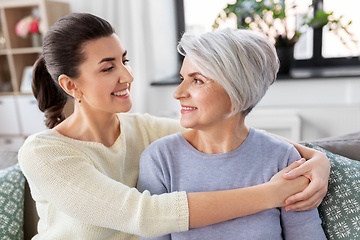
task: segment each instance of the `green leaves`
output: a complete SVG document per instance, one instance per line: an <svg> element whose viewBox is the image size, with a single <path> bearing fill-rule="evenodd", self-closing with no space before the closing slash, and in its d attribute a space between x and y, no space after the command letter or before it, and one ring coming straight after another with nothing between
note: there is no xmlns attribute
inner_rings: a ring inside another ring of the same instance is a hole
<svg viewBox="0 0 360 240"><path fill-rule="evenodd" d="M293 46L297 41L302 33L296 30L295 31L288 31L287 26L287 19L289 11L296 10L297 5L291 3L285 4L285 0L238 0L233 4L228 4L223 10L223 14L219 14L213 25L214 29L218 28L220 22L234 15L237 17L237 27L240 28L258 30L264 33L271 39L275 39L275 46L279 47L286 46ZM321 28L328 25L328 30L334 32L346 46L347 44L342 35L339 31L345 32L353 43L357 44L357 41L352 33L348 32L348 27L352 24L352 20L345 24L343 22L343 16L335 17L332 12L328 13L322 10L317 10L315 16L305 16L303 19L304 23L302 24L313 28ZM314 0L312 4L316 4Z"/></svg>
<svg viewBox="0 0 360 240"><path fill-rule="evenodd" d="M295 33L289 37L286 28L286 13L285 0L239 0L232 4L228 4L223 10L225 14L220 14L215 21L213 27L215 29L219 27L219 22L230 17L233 13L237 18L238 28L252 29L261 31L270 37L281 39L281 41L280 42L286 45L295 45L294 41L298 39L297 33ZM280 25L284 27L285 34L281 34L281 38L279 37L280 35L279 30L275 28L276 21L280 21ZM290 6L291 9L296 6Z"/></svg>

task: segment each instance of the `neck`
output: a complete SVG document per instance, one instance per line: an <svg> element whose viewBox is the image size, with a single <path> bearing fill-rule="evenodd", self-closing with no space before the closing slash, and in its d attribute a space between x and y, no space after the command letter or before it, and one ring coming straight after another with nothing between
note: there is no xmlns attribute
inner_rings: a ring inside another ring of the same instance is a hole
<svg viewBox="0 0 360 240"><path fill-rule="evenodd" d="M204 153L209 154L216 154L229 152L234 150L238 148L246 139L249 133L249 129L244 123L244 117L240 114L225 120L221 123L206 129L195 129L187 132L183 134L184 138L194 147L198 150Z"/></svg>
<svg viewBox="0 0 360 240"><path fill-rule="evenodd" d="M118 118L116 114L111 113L99 112L95 113L87 111L78 106L75 106L74 113L71 115L64 121L55 128L58 132L68 137L83 141L98 142L108 147L112 146L120 134L120 123Z"/></svg>

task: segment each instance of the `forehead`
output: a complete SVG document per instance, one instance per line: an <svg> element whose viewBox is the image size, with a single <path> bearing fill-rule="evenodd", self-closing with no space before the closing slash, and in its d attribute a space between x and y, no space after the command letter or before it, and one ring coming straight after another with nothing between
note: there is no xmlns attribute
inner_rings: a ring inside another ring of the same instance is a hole
<svg viewBox="0 0 360 240"><path fill-rule="evenodd" d="M95 61L100 60L106 57L114 57L119 56L121 57L125 51L125 49L122 44L119 38L116 34L112 34L112 35L108 37L104 37L91 41L84 46L85 56L87 57L87 61L92 61L97 62Z"/></svg>
<svg viewBox="0 0 360 240"><path fill-rule="evenodd" d="M186 55L183 61L181 69L181 72L187 73L194 72L200 72L199 68L192 62L191 58L187 55Z"/></svg>

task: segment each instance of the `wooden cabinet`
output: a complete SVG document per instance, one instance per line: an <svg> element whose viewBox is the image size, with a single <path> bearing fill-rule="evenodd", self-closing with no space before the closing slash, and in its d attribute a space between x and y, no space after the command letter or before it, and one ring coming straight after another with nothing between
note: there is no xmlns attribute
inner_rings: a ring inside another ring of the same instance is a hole
<svg viewBox="0 0 360 240"><path fill-rule="evenodd" d="M42 29L46 31L47 29L61 17L69 13L69 5L66 3L43 0L28 0L24 1L14 1L0 2L0 67L0 94L12 94L16 95L21 94L21 83L24 70L26 66L32 66L41 51L41 46L37 47L33 47L33 41L30 33L26 38L19 37L16 33L15 27L18 22L26 16L35 15L40 18Z"/></svg>
<svg viewBox="0 0 360 240"><path fill-rule="evenodd" d="M0 99L0 111L1 115L0 120L0 133L4 135L20 135L20 126L18 120L16 101L14 96L1 96Z"/></svg>
<svg viewBox="0 0 360 240"><path fill-rule="evenodd" d="M10 138L13 137L25 137L31 134L39 131L45 129L43 115L37 108L36 101L31 92L30 87L29 69L32 66L42 50L41 43L36 45L30 33L24 38L17 35L16 30L16 24L22 19L28 16L34 16L40 18L40 29L44 32L60 18L70 13L70 8L68 3L46 0L26 0L10 1L0 2L0 137L2 141L4 137ZM22 85L24 72L28 77L27 86ZM40 40L42 38L40 33ZM0 147L2 145L0 140Z"/></svg>

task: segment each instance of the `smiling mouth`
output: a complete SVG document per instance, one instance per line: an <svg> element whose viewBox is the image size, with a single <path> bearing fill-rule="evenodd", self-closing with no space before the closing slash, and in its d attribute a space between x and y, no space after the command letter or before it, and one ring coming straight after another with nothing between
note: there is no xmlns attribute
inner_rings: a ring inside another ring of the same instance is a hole
<svg viewBox="0 0 360 240"><path fill-rule="evenodd" d="M126 96L124 95L128 94L128 89L126 89L124 90L111 93L111 95L118 96Z"/></svg>
<svg viewBox="0 0 360 240"><path fill-rule="evenodd" d="M180 109L185 110L194 110L198 108L194 107L183 107Z"/></svg>

